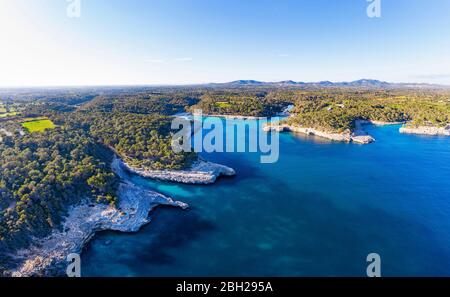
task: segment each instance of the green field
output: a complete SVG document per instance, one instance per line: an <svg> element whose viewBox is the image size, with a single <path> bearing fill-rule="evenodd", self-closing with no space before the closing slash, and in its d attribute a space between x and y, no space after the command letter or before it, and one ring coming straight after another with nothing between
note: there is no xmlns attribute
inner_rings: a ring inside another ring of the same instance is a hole
<svg viewBox="0 0 450 297"><path fill-rule="evenodd" d="M34 120L36 121L31 121L22 123L22 126L27 129L30 133L37 132L42 132L46 130L47 129L53 129L56 127L54 123L52 121L48 120Z"/></svg>
<svg viewBox="0 0 450 297"><path fill-rule="evenodd" d="M226 102L216 102L216 106L218 106L220 108L228 108L232 106L230 103Z"/></svg>
<svg viewBox="0 0 450 297"><path fill-rule="evenodd" d="M17 112L10 112L8 113L0 113L0 118L5 118L15 116L17 115Z"/></svg>

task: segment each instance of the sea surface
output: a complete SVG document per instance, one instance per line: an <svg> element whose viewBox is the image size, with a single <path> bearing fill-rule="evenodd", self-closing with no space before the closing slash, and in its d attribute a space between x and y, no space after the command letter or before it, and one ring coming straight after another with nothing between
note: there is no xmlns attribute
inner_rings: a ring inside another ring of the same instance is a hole
<svg viewBox="0 0 450 297"><path fill-rule="evenodd" d="M133 176L129 177L135 182L189 204L192 208L188 211L163 207L157 209L151 214L152 222L135 235L104 231L94 238L82 253L82 276L366 276L367 258L369 253L378 253L381 258L381 272L383 276L450 276L450 137L439 137L406 135L398 133L399 125L381 127L367 126L366 130L378 140L370 145L345 144L287 133L280 135L280 160L273 164L261 164L259 153L220 153L202 154L203 158L232 167L238 172L234 178L221 178L215 185L197 186L162 183Z"/></svg>

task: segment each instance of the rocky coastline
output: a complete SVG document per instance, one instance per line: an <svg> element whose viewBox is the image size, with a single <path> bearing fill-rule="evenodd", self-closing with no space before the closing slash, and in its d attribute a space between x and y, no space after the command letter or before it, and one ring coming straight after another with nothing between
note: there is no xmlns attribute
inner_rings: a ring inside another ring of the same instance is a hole
<svg viewBox="0 0 450 297"><path fill-rule="evenodd" d="M406 123L404 121L394 122L379 121L373 120L358 120L359 123L363 125L372 125L379 126L394 125L398 125Z"/></svg>
<svg viewBox="0 0 450 297"><path fill-rule="evenodd" d="M171 206L186 209L188 205L129 182L125 171L142 176L167 181L194 184L210 184L215 182L220 175L231 176L236 174L234 170L225 166L200 159L194 163L190 169L184 170L155 170L149 171L133 168L122 161L119 157L115 156L111 165L112 169L121 179L118 191L119 202L117 207L96 203L86 200L79 204L71 207L61 228L53 230L52 234L42 239L35 238L33 245L25 249L18 250L14 255L10 255L19 265L8 271L4 274L16 277L43 276L64 276L67 265L67 256L74 253L80 254L84 246L99 232L108 230L133 233L139 231L141 227L150 222L149 214L155 208L161 205Z"/></svg>
<svg viewBox="0 0 450 297"><path fill-rule="evenodd" d="M232 176L236 175L235 170L229 167L211 162L209 162L200 158L192 164L190 168L183 170L151 170L140 168L136 168L120 160L119 161L122 168L130 173L143 177L164 181L188 184L210 184L215 183L218 177L223 176Z"/></svg>
<svg viewBox="0 0 450 297"><path fill-rule="evenodd" d="M364 125L373 125L380 126L405 124L405 122L389 122L370 120L357 120L355 123L355 130L352 132L348 131L343 133L335 133L322 131L312 128L300 127L278 122L268 124L263 128L266 132L270 131L281 132L289 132L300 133L308 135L313 135L335 141L344 142L352 142L362 144L368 144L374 142L374 138L366 133L363 128ZM399 132L405 134L427 135L434 136L450 136L450 123L444 127L428 126L411 126L406 124L399 129Z"/></svg>
<svg viewBox="0 0 450 297"><path fill-rule="evenodd" d="M450 136L450 124L445 127L425 126L420 126L416 127L412 126L405 126L400 128L400 133L409 134L427 135L436 136Z"/></svg>
<svg viewBox="0 0 450 297"><path fill-rule="evenodd" d="M84 246L98 232L109 230L124 232L137 232L143 226L150 222L149 213L158 206L165 205L187 209L188 205L142 187L123 180L120 185L118 191L119 203L117 207L85 201L78 205L72 206L69 210L65 222L60 230L55 229L48 237L41 239L35 239L33 246L18 251L12 256L20 265L5 274L17 277L42 276L64 276L67 264L66 259L69 254L75 253L80 254ZM114 171L120 176L124 177L118 158L114 159L112 166Z"/></svg>
<svg viewBox="0 0 450 297"><path fill-rule="evenodd" d="M265 132L273 131L278 132L289 132L300 133L308 135L312 135L328 139L334 141L351 143L350 142L361 144L368 144L373 142L376 140L371 136L369 135L363 130L362 125L365 123L357 121L356 124L356 128L354 132L349 131L342 133L337 133L321 131L313 128L300 127L278 122L274 123L268 124L263 128Z"/></svg>

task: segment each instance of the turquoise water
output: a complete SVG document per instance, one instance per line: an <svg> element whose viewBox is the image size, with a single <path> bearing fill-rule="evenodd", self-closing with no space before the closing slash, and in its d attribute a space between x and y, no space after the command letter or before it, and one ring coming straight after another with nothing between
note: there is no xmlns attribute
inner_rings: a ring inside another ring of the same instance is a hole
<svg viewBox="0 0 450 297"><path fill-rule="evenodd" d="M238 173L237 177L220 179L217 184L209 186L194 186L163 183L132 177L136 182L190 204L189 212L171 208L158 208L152 215L153 221L136 234L105 232L96 237L86 248L82 256L83 276L366 276L366 255L373 252L380 253L382 274L386 276L450 276L450 138L403 135L398 133L399 126L374 127L369 125L366 130L378 140L369 145L335 143L315 138L284 134L280 135L280 160L274 164L259 164L259 154L241 153L215 153L202 155L207 159L233 167Z"/></svg>

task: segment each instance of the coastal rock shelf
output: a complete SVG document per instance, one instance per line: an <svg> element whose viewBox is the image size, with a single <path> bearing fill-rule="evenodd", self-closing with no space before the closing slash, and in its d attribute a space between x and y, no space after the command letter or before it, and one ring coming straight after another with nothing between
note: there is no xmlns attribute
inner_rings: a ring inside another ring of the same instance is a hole
<svg viewBox="0 0 450 297"><path fill-rule="evenodd" d="M447 127L429 127L425 126L413 127L404 127L400 128L400 133L411 134L428 135L432 135L436 136L440 135L445 136L450 136L450 125L445 126Z"/></svg>
<svg viewBox="0 0 450 297"><path fill-rule="evenodd" d="M219 176L233 176L237 173L233 169L226 166L199 159L189 169L183 170L147 170L139 168L135 168L122 161L121 162L122 167L129 172L144 177L164 181L175 182L187 184L211 184L215 182Z"/></svg>
<svg viewBox="0 0 450 297"><path fill-rule="evenodd" d="M93 204L85 203L72 207L61 231L55 230L49 237L40 240L36 240L36 244L28 249L20 250L15 256L17 262L23 263L19 268L10 274L17 277L55 275L63 275L67 266L66 257L72 253L80 253L85 244L99 231L110 230L124 232L136 232L144 225L150 222L149 213L156 207L160 205L166 205L178 207L185 209L189 206L184 203L176 201L155 192L149 191L139 186L126 182L122 182L119 188L119 205L117 208L102 204Z"/></svg>
<svg viewBox="0 0 450 297"><path fill-rule="evenodd" d="M280 132L289 132L300 133L308 135L313 135L335 141L344 142L352 142L362 144L368 144L374 142L375 140L372 136L368 135L360 128L358 123L358 128L355 132L351 133L330 133L311 128L298 127L286 124L278 124L273 124L267 125L263 128L265 132L273 131Z"/></svg>
<svg viewBox="0 0 450 297"><path fill-rule="evenodd" d="M109 230L124 232L137 232L141 227L150 222L149 214L156 206L165 205L187 209L188 205L129 182L123 169L142 176L162 180L193 184L213 184L220 175L230 176L235 175L235 171L228 167L200 159L188 170L175 171L165 170L146 171L133 168L122 162L120 158L115 157L111 166L113 170L122 180L118 190L119 202L118 207L95 203L84 202L78 205L71 207L60 231L56 229L48 237L35 240L35 244L29 248L20 250L13 256L16 262L21 264L8 274L16 277L64 275L67 264L66 259L69 254L75 253L80 254L84 246L97 232Z"/></svg>

